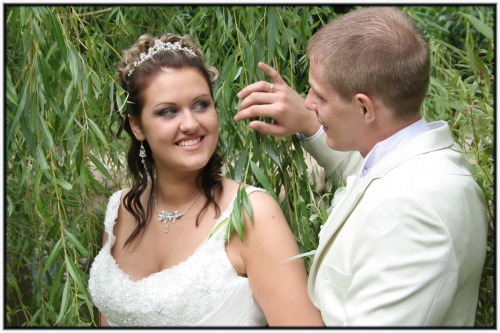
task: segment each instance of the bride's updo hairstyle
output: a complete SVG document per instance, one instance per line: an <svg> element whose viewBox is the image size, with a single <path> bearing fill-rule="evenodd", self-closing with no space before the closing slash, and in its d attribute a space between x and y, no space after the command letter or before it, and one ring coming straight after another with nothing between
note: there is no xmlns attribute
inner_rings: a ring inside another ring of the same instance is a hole
<svg viewBox="0 0 500 333"><path fill-rule="evenodd" d="M153 208L153 194L156 187L155 180L155 164L150 147L147 141L142 141L146 154L144 165L139 156L141 142L137 140L132 131L129 120L127 115L131 115L140 121L141 112L144 104L144 92L155 77L162 72L162 68L171 68L176 69L191 68L197 70L207 82L213 100L212 84L219 76L217 69L205 65L203 56L190 35L179 36L168 33L157 38L146 34L141 36L133 47L122 52L123 61L117 65L119 74L117 80L120 85L128 95L126 114L116 117L120 124L117 134L119 138L123 128L130 135L131 141L127 156L128 169L133 178L133 184L130 190L124 197L124 206L134 217L137 222L137 227L126 241L124 247L140 234L139 241L152 214ZM214 153L200 174L199 183L206 197L205 204L198 214L196 221L197 226L200 214L211 204L214 208L217 218L220 214L220 209L215 200L222 189L222 182L221 169L223 162L221 150L222 145L220 139ZM164 43L171 43L174 48L157 52L143 59L148 53L149 49L158 50L154 43L157 39ZM151 180L150 193L146 211L141 203L140 198L145 191L149 180Z"/></svg>

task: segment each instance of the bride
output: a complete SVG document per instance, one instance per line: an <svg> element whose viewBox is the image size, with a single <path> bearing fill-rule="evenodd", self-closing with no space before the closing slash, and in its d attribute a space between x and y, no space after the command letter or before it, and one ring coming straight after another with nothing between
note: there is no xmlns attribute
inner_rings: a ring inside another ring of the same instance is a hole
<svg viewBox="0 0 500 333"><path fill-rule="evenodd" d="M211 85L219 75L215 68L205 66L202 55L190 36L166 34L156 38L144 34L133 47L123 52L123 62L118 65L119 82L128 95L127 116L122 119L122 126L132 138L127 158L129 170L133 177L133 187L115 192L109 199L104 225L103 247L92 264L89 281L89 291L100 312L102 326L264 326L307 326L324 325L319 312L307 295L307 276L302 260L282 261L299 253L298 247L277 202L263 190L250 186L245 187L255 214L253 225L245 212L245 230L243 243L235 233L225 240L227 224L217 228L231 213L239 184L220 175L222 163L218 130L218 122Z"/></svg>

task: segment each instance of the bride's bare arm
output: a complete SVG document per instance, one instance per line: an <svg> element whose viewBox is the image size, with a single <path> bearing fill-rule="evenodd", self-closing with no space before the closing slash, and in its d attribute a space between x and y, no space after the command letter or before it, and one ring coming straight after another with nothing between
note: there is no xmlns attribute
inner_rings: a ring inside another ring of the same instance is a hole
<svg viewBox="0 0 500 333"><path fill-rule="evenodd" d="M103 314L101 312L100 317L100 326L103 327L108 327L110 326L108 322L107 321L107 320Z"/></svg>
<svg viewBox="0 0 500 333"><path fill-rule="evenodd" d="M235 234L230 240L239 243L239 252L244 263L244 268L247 275L255 298L261 307L270 326L324 326L319 310L312 303L307 292L307 274L302 259L282 261L300 253L292 233L278 204L269 194L262 192L253 192L249 197L252 204L254 217L254 224L252 225L248 216L245 211L245 224L246 228L243 244L239 240Z"/></svg>

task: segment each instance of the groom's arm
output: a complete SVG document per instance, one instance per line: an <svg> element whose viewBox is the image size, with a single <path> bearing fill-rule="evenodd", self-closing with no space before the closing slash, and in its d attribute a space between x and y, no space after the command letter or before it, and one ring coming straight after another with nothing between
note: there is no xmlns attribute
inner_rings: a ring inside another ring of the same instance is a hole
<svg viewBox="0 0 500 333"><path fill-rule="evenodd" d="M337 184L343 179L350 175L358 175L360 171L363 161L363 159L360 153L356 151L348 152L343 152L332 150L326 143L326 135L322 130L320 134L312 139L308 138L301 142L302 147L315 159L320 166L324 168L326 177L333 179L334 183Z"/></svg>

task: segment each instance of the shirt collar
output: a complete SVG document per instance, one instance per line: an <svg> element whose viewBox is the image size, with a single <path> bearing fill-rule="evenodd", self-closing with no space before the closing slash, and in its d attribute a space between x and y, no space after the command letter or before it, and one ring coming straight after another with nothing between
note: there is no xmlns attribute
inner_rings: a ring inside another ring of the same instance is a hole
<svg viewBox="0 0 500 333"><path fill-rule="evenodd" d="M390 137L376 144L373 149L369 152L364 161L363 166L359 175L358 181L362 179L378 162L402 144L421 134L430 130L423 118L401 130Z"/></svg>

